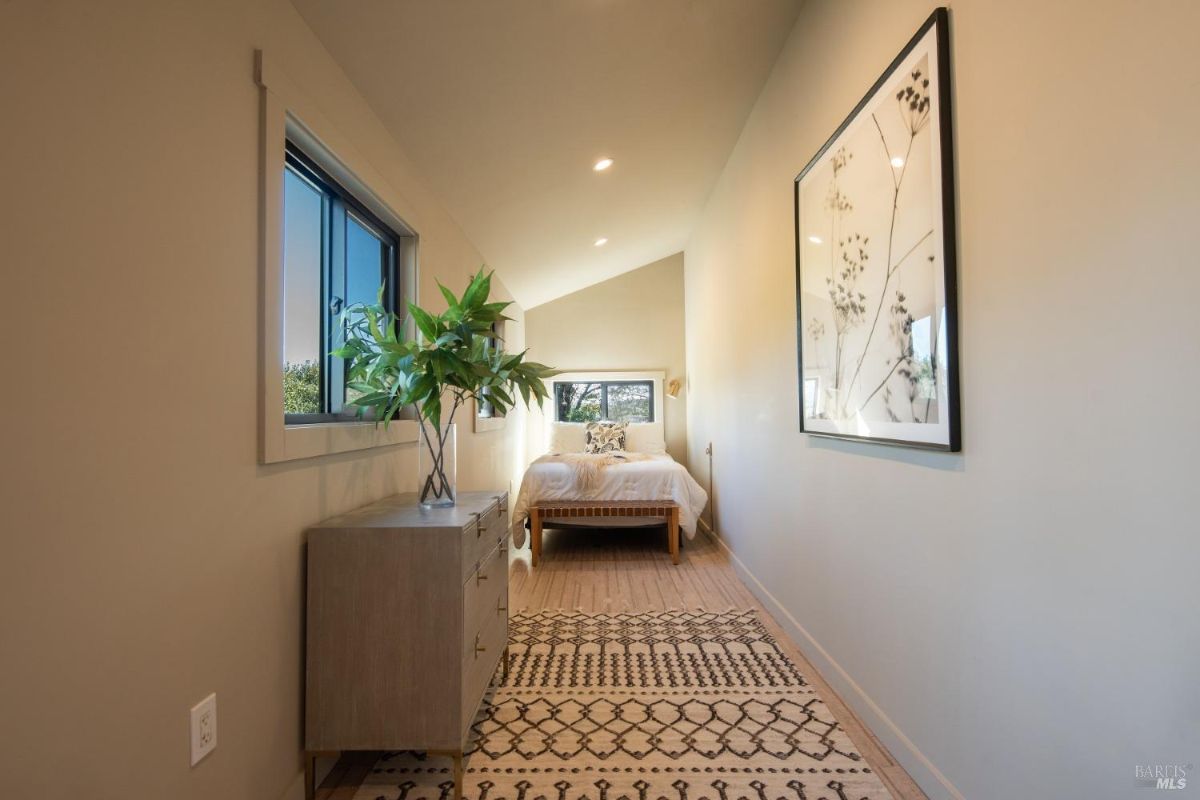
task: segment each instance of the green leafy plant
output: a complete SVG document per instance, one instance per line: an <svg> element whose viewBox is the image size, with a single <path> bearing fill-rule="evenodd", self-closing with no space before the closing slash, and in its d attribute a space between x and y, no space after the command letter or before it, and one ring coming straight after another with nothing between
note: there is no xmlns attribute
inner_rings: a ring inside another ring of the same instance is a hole
<svg viewBox="0 0 1200 800"><path fill-rule="evenodd" d="M283 377L284 391L284 413L294 414L315 413L320 412L320 366L312 360L299 363L285 363Z"/></svg>
<svg viewBox="0 0 1200 800"><path fill-rule="evenodd" d="M557 373L545 365L525 360L526 352L508 354L498 345L489 345L496 322L511 319L503 314L510 302L488 302L492 275L481 269L472 279L460 298L440 283L439 287L448 307L437 315L408 302L408 312L421 336L416 341L403 338L404 319L382 306L383 288L376 303L353 305L344 312L345 344L332 355L348 359L346 381L359 417L369 414L386 427L402 407L414 406L422 423L422 445L428 449L433 468L422 487L422 502L430 496L453 498L453 487L442 469L447 432L457 412L469 399L489 403L501 415L516 405L518 395L527 407L535 399L540 407L549 396L543 379Z"/></svg>

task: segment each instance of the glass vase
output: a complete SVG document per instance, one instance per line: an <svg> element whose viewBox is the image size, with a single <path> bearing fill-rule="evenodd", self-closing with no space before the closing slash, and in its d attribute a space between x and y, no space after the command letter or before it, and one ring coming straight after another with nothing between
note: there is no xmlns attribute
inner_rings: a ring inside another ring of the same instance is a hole
<svg viewBox="0 0 1200 800"><path fill-rule="evenodd" d="M456 478L456 427L454 423L443 425L440 431L434 428L431 422L422 418L420 424L421 431L419 444L418 467L419 482L417 490L421 506L427 508L454 506L457 493Z"/></svg>

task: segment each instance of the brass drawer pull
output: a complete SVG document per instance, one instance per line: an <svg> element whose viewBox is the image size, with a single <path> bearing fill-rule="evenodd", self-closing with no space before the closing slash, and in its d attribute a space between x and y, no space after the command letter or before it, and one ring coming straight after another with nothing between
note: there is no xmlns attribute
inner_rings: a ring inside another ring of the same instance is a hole
<svg viewBox="0 0 1200 800"><path fill-rule="evenodd" d="M487 580L487 575L477 571L476 574L477 586L481 584L483 580Z"/></svg>
<svg viewBox="0 0 1200 800"><path fill-rule="evenodd" d="M503 600L498 598L497 605L497 614L503 613L508 611L507 607L503 605Z"/></svg>
<svg viewBox="0 0 1200 800"><path fill-rule="evenodd" d="M477 538L481 536L483 531L482 518L482 514L478 512L474 512L476 528Z"/></svg>
<svg viewBox="0 0 1200 800"><path fill-rule="evenodd" d="M504 496L502 495L497 495L492 497L497 503L497 509L499 512L503 512L507 510L505 506L502 503Z"/></svg>
<svg viewBox="0 0 1200 800"><path fill-rule="evenodd" d="M507 554L508 550L507 543L506 541L502 541L499 546L499 555L503 556Z"/></svg>
<svg viewBox="0 0 1200 800"><path fill-rule="evenodd" d="M475 636L474 647L475 657L477 658L480 653L486 652L487 648L479 645L480 635L477 633Z"/></svg>

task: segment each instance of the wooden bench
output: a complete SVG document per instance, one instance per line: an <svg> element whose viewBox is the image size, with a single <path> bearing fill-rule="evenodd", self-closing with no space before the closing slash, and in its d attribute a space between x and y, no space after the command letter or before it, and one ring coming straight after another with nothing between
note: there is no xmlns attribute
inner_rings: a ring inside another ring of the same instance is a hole
<svg viewBox="0 0 1200 800"><path fill-rule="evenodd" d="M673 564L679 564L680 539L679 522L680 508L674 501L549 501L530 507L530 524L532 565L536 567L541 559L542 532L544 523L549 519L565 519L611 517L627 518L646 517L659 517L664 519L667 527L668 547Z"/></svg>

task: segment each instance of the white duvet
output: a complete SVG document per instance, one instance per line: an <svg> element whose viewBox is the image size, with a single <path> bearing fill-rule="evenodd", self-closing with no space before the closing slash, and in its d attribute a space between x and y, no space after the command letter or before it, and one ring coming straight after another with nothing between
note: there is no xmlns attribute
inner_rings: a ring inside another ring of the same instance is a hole
<svg viewBox="0 0 1200 800"><path fill-rule="evenodd" d="M572 500L672 500L680 506L680 527L689 539L695 535L697 520L707 501L707 492L669 455L652 455L649 460L610 465L602 469L596 485L590 492L584 493L579 490L571 464L561 462L536 462L527 469L513 510L513 526L516 542L524 542L523 528L530 506L543 501Z"/></svg>

